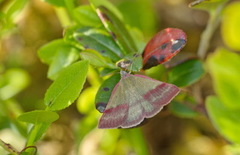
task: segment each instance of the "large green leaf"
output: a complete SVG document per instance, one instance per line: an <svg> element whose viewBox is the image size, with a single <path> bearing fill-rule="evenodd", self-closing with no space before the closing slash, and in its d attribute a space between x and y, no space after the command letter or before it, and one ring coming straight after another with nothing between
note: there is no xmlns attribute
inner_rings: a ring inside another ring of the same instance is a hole
<svg viewBox="0 0 240 155"><path fill-rule="evenodd" d="M62 39L58 39L56 40L49 42L51 43L46 44L39 49L38 52L38 56L40 57L41 61L47 64L50 64L52 62L55 57L56 53L61 52L59 53L63 53L67 51L72 51L77 50L72 47L72 46L67 43Z"/></svg>
<svg viewBox="0 0 240 155"><path fill-rule="evenodd" d="M69 48L69 50L60 50L57 52L55 54L51 63L49 67L48 73L48 77L53 80L57 78L62 69L65 68L70 65L74 62L79 58L79 51L77 49L73 48Z"/></svg>
<svg viewBox="0 0 240 155"><path fill-rule="evenodd" d="M235 143L240 144L240 136L238 133L240 130L240 110L234 109L229 109L226 107L224 105L218 98L214 96L211 96L207 98L206 105L207 111L213 123L220 133L229 140ZM238 100L237 100L235 101L240 101Z"/></svg>
<svg viewBox="0 0 240 155"><path fill-rule="evenodd" d="M109 35L107 32L100 29L82 28L75 32L73 35L76 41L84 47L86 48L84 49L93 49L97 51L103 56L111 59L114 61L118 61L122 56L122 52L118 46L114 41Z"/></svg>
<svg viewBox="0 0 240 155"><path fill-rule="evenodd" d="M224 42L231 48L235 50L236 50L240 51L240 38L239 40L240 32L240 2L238 1L239 2L235 1L237 2L232 3L225 8L223 14L222 25L221 30Z"/></svg>
<svg viewBox="0 0 240 155"><path fill-rule="evenodd" d="M83 5L81 6L80 6L74 9L73 12L75 16L76 22L77 20L78 25L85 26L97 27L97 26L101 25L101 22L96 13L90 5Z"/></svg>
<svg viewBox="0 0 240 155"><path fill-rule="evenodd" d="M240 98L240 84L239 82L240 72L239 68L240 64L240 56L237 54L231 52L224 49L217 49L214 53L209 56L207 60L207 66L210 74L211 74L213 80L214 89L221 100L225 106L234 109L240 109L240 102L239 104Z"/></svg>
<svg viewBox="0 0 240 155"><path fill-rule="evenodd" d="M56 112L40 110L36 110L34 111L28 112L21 114L18 118L19 121L21 121L34 124L45 123L51 123L55 121L59 118L58 114Z"/></svg>
<svg viewBox="0 0 240 155"><path fill-rule="evenodd" d="M83 60L88 60L92 66L93 65L95 67L101 67L114 68L115 70L116 66L116 65L113 64L109 58L104 57L96 51L91 49L87 49L83 51L80 54L80 55Z"/></svg>
<svg viewBox="0 0 240 155"><path fill-rule="evenodd" d="M99 6L96 10L98 15L102 22L105 27L114 40L116 41L121 48L124 53L124 54L138 52L137 49L137 48L132 38L122 21L114 14L108 9L107 8L103 6Z"/></svg>
<svg viewBox="0 0 240 155"><path fill-rule="evenodd" d="M203 68L202 62L198 60L196 60L192 59L194 60L189 60L175 67L170 71L169 76L169 83L172 83L180 87L182 87L187 86L192 84L201 78L202 76L205 72Z"/></svg>
<svg viewBox="0 0 240 155"><path fill-rule="evenodd" d="M46 93L45 95L44 102L48 107L48 109L53 110L60 110L65 108L69 106L73 103L74 100L76 100L80 93L82 89L85 82L88 69L88 61L84 60L73 64L64 69L58 77L49 88Z"/></svg>

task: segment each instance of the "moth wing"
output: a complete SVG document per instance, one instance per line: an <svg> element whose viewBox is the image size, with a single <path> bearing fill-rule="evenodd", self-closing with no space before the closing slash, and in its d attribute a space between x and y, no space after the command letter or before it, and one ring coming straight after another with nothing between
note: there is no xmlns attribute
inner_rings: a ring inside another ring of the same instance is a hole
<svg viewBox="0 0 240 155"><path fill-rule="evenodd" d="M126 101L126 97L125 96L126 92L124 89L123 83L121 82L122 80L122 78L114 88L106 108L101 118L100 119L98 127L107 129L108 128L117 128L121 126L121 124L123 124L126 119L129 107L129 106Z"/></svg>
<svg viewBox="0 0 240 155"><path fill-rule="evenodd" d="M117 127L128 128L133 127L139 125L145 118L149 118L155 115L167 104L179 93L179 88L174 85L155 80L143 75L129 75L121 80L115 87L113 91L108 104L99 122L99 128L119 128Z"/></svg>
<svg viewBox="0 0 240 155"><path fill-rule="evenodd" d="M128 77L123 81L123 84L127 86L126 91L130 93L125 95L128 99L129 107L127 117L125 121L121 126L123 128L127 128L135 126L141 123L144 119L144 118L148 118L152 117L161 111L162 107L166 105L179 93L179 89L177 86L152 79L146 76L140 75L132 75Z"/></svg>

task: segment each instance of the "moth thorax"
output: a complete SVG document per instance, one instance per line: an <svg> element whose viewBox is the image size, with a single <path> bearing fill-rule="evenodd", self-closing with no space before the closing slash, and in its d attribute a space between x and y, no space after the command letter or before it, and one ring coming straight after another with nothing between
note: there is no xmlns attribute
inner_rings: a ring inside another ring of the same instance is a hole
<svg viewBox="0 0 240 155"><path fill-rule="evenodd" d="M126 77L129 73L125 72L127 71L122 70L120 71L121 77L122 78Z"/></svg>

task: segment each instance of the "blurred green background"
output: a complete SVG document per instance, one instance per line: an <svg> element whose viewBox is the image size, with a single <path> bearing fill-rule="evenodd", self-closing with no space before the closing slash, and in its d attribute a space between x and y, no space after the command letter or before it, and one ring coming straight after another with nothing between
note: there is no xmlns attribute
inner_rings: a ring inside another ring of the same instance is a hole
<svg viewBox="0 0 240 155"><path fill-rule="evenodd" d="M239 1L229 1L223 10L223 14L220 25L217 25L211 39L209 47L204 55L207 61L203 60L204 66L208 73L198 82L182 89L192 96L187 102L202 103L194 107L198 113L189 113L182 115L168 109L177 107L169 106L156 116L150 119L141 128L118 130L100 130L96 128L96 123L101 115L95 109L93 96L97 88L86 86L80 98L72 105L66 109L59 112L60 119L53 123L46 133L41 141L36 144L40 155L106 155L110 154L121 155L126 154L133 155L137 154L166 155L222 155L239 154L239 125L238 115L231 116L237 121L226 124L219 120L214 110L219 101L216 97L207 98L208 115L204 104L207 97L211 95L218 95L224 104L240 102L238 65L240 61L238 52L240 51L240 16L239 12L240 6ZM16 7L9 11L10 6L15 0L0 0L1 17L0 34L1 39L0 46L0 138L20 150L24 147L26 139L18 133L12 123L20 113L44 108L43 100L45 92L52 82L47 77L48 66L42 63L37 55L38 49L43 45L55 39L62 38L64 29L69 26L65 11L61 7L39 0L22 0ZM188 37L187 45L175 60L180 61L182 56L190 58L199 56L199 43L206 38L201 36L208 23L209 16L214 8L208 12L200 9L194 9L187 6L192 0L110 0L121 12L123 21L130 26L142 31L145 43L157 32L168 27L176 27L185 31ZM239 104L234 111L220 111L219 116L227 118L228 113L239 113ZM78 0L75 5L83 5L88 4L88 0ZM99 86L99 80L94 80L92 82ZM4 150L0 147L0 154L5 154ZM210 121L209 117L215 122L221 122L216 124ZM207 55L215 51L216 55ZM91 77L96 76L92 70ZM216 128L224 129L218 132ZM11 12L7 17L6 11ZM238 126L230 127L233 123ZM221 49L217 47L224 47L227 49ZM231 50L235 53L228 54ZM227 131L227 128L235 129Z"/></svg>

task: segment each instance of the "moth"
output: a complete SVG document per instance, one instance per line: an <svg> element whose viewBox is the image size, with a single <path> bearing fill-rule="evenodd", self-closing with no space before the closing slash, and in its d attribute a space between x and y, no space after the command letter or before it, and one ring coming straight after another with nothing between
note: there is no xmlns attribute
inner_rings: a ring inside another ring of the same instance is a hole
<svg viewBox="0 0 240 155"><path fill-rule="evenodd" d="M121 71L121 79L114 88L108 103L100 119L98 127L103 129L118 128L130 128L138 125L146 118L150 118L154 116L161 111L163 107L169 103L180 91L178 87L174 85L159 81L143 75L137 75L130 74L125 71Z"/></svg>

